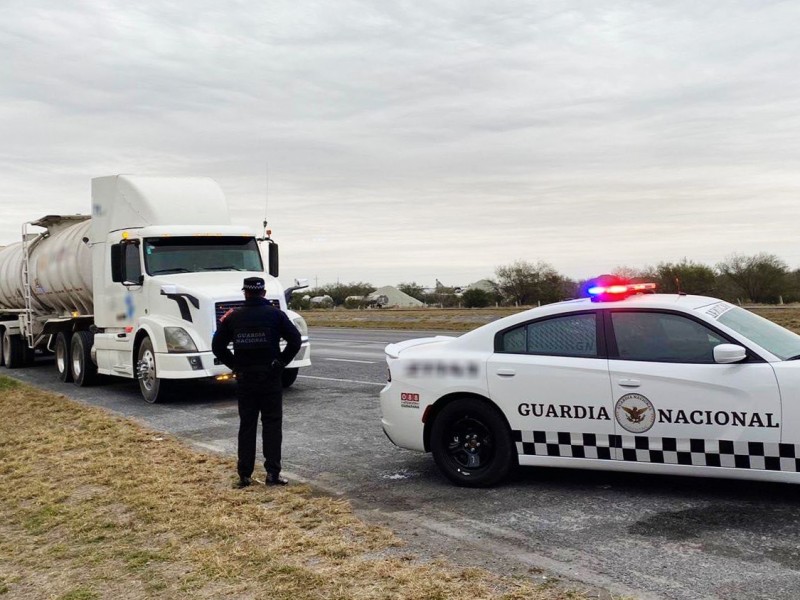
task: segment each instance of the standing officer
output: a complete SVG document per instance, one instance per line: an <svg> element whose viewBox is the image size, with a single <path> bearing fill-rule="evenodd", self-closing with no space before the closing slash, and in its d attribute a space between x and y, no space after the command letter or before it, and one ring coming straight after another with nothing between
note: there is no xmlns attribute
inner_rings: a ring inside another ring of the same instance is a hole
<svg viewBox="0 0 800 600"><path fill-rule="evenodd" d="M270 304L265 298L265 281L259 277L245 278L243 287L245 302L241 308L229 311L222 317L212 342L212 353L234 372L237 378L237 395L240 424L238 436L238 488L251 485L255 459L258 416L261 414L266 485L285 485L289 482L281 476L282 412L282 386L281 375L284 367L290 363L301 347L301 335L284 312ZM288 343L282 353L279 344L282 337ZM227 347L233 341L233 354Z"/></svg>

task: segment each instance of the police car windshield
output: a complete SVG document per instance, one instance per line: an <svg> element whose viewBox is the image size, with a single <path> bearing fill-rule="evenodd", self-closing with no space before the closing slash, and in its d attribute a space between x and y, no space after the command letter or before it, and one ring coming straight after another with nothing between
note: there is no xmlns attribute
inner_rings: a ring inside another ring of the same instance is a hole
<svg viewBox="0 0 800 600"><path fill-rule="evenodd" d="M148 238L144 240L144 255L146 272L151 275L196 272L223 271L263 271L263 265L258 247L254 238L248 237L225 236L215 237L193 236L188 237Z"/></svg>
<svg viewBox="0 0 800 600"><path fill-rule="evenodd" d="M800 352L800 336L770 321L742 308L735 307L725 312L718 318L719 322L746 337L782 360L794 359Z"/></svg>

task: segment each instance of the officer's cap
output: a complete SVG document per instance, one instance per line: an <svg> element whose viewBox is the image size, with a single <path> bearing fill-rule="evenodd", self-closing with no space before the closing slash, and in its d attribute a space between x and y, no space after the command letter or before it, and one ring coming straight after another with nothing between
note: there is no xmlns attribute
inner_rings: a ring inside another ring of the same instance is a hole
<svg viewBox="0 0 800 600"><path fill-rule="evenodd" d="M242 290L247 291L265 291L265 282L263 278L257 277L249 277L244 279L243 284Z"/></svg>

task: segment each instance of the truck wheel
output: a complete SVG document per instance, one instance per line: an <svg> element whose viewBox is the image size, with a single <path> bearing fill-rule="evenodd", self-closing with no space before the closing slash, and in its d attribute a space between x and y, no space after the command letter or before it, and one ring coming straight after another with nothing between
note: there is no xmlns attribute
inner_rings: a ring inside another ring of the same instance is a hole
<svg viewBox="0 0 800 600"><path fill-rule="evenodd" d="M10 334L8 330L3 333L2 348L5 366L10 369L20 368L24 366L26 355L25 343L20 334Z"/></svg>
<svg viewBox="0 0 800 600"><path fill-rule="evenodd" d="M87 331L77 331L72 336L70 343L70 349L69 353L70 357L71 374L74 384L80 387L84 387L92 385L97 381L97 367L91 359L91 350L93 343L93 334Z"/></svg>
<svg viewBox="0 0 800 600"><path fill-rule="evenodd" d="M516 458L515 448L506 423L498 411L480 400L473 398L463 398L452 402L443 408L434 422L431 434L431 448L435 462L445 476L457 485L469 487L487 487L497 483L507 476Z"/></svg>
<svg viewBox="0 0 800 600"><path fill-rule="evenodd" d="M283 388L287 388L291 387L296 380L298 375L299 368L294 368L290 369L284 369L281 375L282 385Z"/></svg>
<svg viewBox="0 0 800 600"><path fill-rule="evenodd" d="M141 393L145 401L149 403L154 403L163 402L170 394L173 382L159 378L157 374L155 355L152 343L149 337L145 337L140 346L137 355L137 365L136 370Z"/></svg>
<svg viewBox="0 0 800 600"><path fill-rule="evenodd" d="M72 382L71 359L70 352L71 332L59 332L56 337L54 348L55 363L59 379L64 382Z"/></svg>
<svg viewBox="0 0 800 600"><path fill-rule="evenodd" d="M5 329L0 327L0 367L5 366L5 362L3 346L3 339L5 331Z"/></svg>

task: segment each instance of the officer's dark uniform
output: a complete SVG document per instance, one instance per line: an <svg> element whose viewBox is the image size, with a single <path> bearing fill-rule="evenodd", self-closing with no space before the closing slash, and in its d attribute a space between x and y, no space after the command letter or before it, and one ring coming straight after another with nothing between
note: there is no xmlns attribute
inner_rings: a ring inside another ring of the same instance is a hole
<svg viewBox="0 0 800 600"><path fill-rule="evenodd" d="M245 302L243 307L230 311L222 317L212 342L212 352L237 375L237 394L240 423L238 438L238 472L241 484L248 485L254 468L258 416L260 411L262 420L263 450L268 483L286 483L279 478L281 468L282 420L282 389L281 374L285 365L290 363L301 347L301 335L284 312L268 303L263 296L265 281L261 278L254 277L244 279ZM288 343L281 353L279 343L282 337ZM233 354L227 347L232 340L234 350Z"/></svg>

